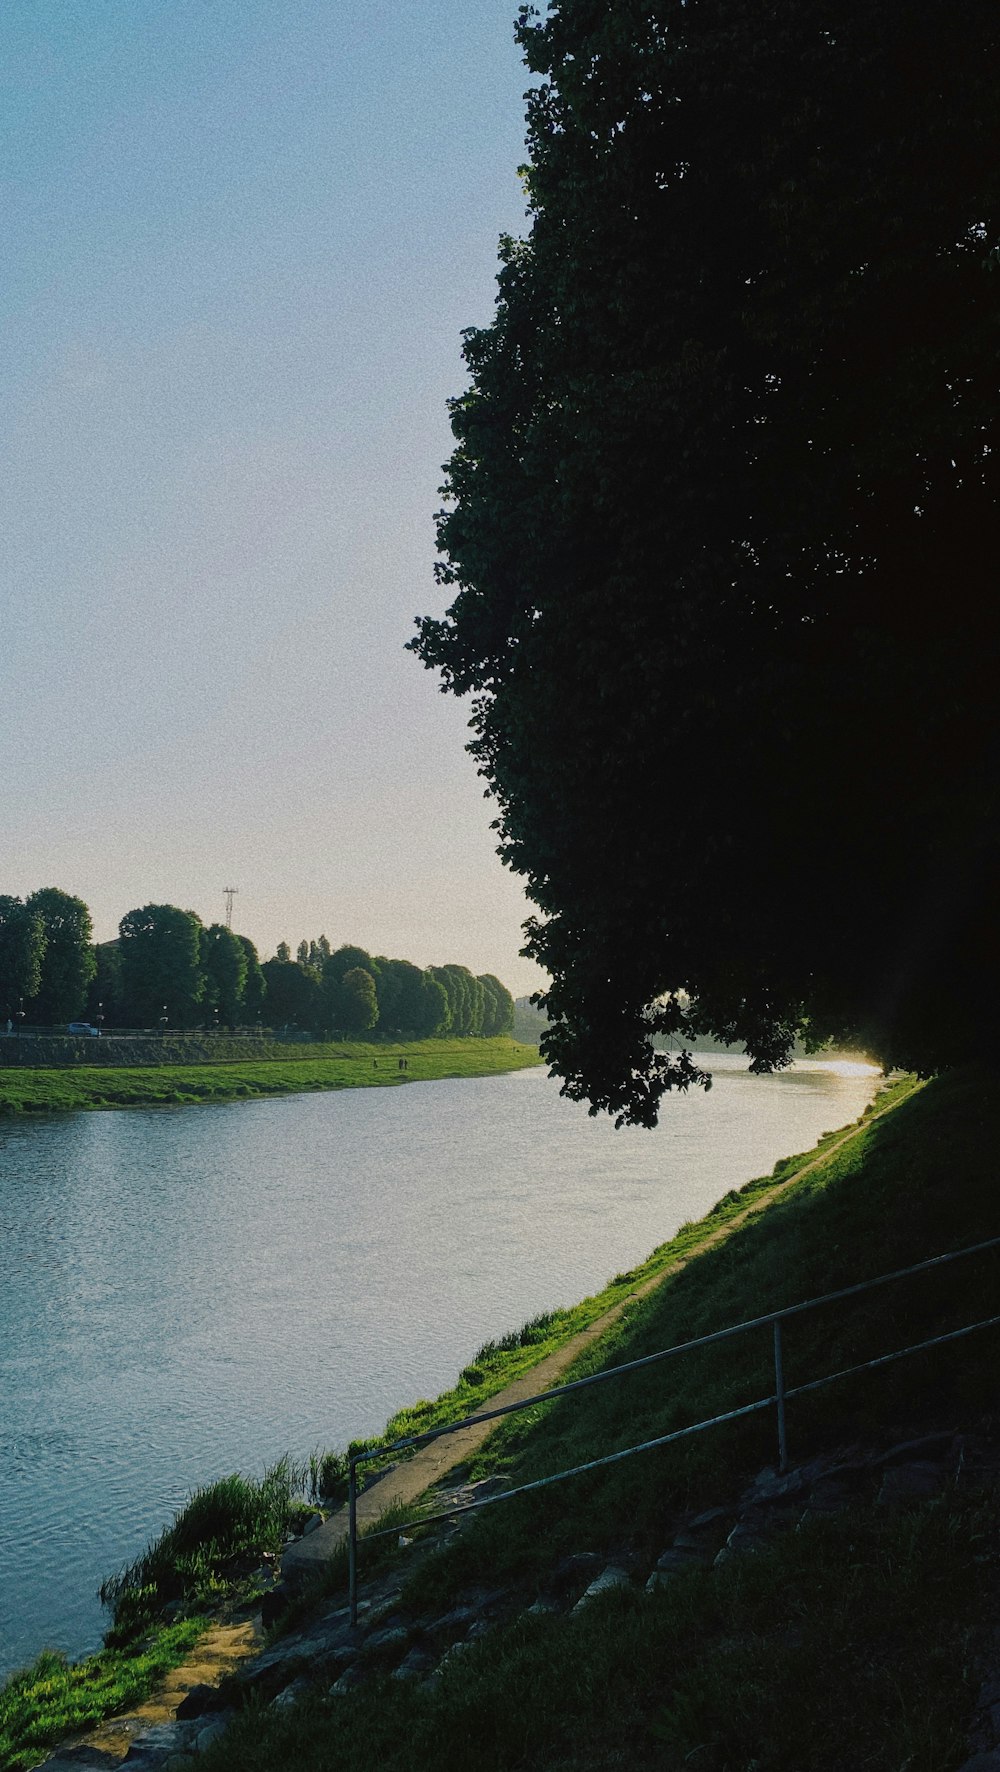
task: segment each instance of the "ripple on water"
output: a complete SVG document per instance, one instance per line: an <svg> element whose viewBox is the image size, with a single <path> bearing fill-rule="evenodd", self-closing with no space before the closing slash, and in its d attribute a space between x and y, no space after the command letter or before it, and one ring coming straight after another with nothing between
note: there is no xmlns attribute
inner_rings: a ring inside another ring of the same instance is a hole
<svg viewBox="0 0 1000 1772"><path fill-rule="evenodd" d="M860 1114L873 1093L875 1075L847 1076L811 1064L777 1078L749 1078L741 1061L721 1059L711 1093L668 1098L658 1131L622 1130L563 1099L541 1069L498 1077L175 1110L130 1110L0 1125L0 1555L0 1672L31 1658L44 1643L78 1654L98 1645L104 1621L95 1593L102 1578L142 1551L196 1485L238 1468L254 1473L289 1449L298 1455L380 1429L394 1408L447 1387L482 1342L557 1304L571 1304L638 1260L727 1191Z"/></svg>

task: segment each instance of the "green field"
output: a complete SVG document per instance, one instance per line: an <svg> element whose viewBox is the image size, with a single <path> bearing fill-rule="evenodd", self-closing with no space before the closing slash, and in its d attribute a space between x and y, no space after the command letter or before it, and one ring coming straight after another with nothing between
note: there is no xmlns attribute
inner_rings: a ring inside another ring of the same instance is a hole
<svg viewBox="0 0 1000 1772"><path fill-rule="evenodd" d="M345 1043L323 1046L322 1056L154 1066L116 1067L74 1065L64 1068L13 1068L0 1070L0 1115L115 1107L189 1104L359 1087L394 1086L449 1077L482 1077L539 1064L538 1048L500 1037L431 1040L394 1044Z"/></svg>

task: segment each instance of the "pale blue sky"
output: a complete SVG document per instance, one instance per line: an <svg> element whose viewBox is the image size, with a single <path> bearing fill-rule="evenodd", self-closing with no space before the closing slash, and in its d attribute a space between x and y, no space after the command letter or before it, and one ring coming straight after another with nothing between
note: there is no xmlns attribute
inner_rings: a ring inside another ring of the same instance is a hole
<svg viewBox="0 0 1000 1772"><path fill-rule="evenodd" d="M490 808L464 748L466 714L403 649L415 616L444 606L432 578L434 509L450 438L444 402L464 386L459 331L491 317L498 234L523 231L523 70L512 34L517 0L145 0L7 0L0 15L3 248L0 380L0 738L3 758L0 893L56 884L87 899L101 940L135 904L167 900L220 919L225 885L240 887L234 921L264 952L319 932L429 964L451 959L497 973L517 992L535 987L539 973L517 957L526 900L495 857Z"/></svg>

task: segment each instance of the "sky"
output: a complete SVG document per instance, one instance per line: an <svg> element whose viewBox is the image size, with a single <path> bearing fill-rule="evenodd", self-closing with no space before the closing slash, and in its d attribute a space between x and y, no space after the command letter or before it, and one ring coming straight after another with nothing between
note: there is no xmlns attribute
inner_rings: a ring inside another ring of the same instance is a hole
<svg viewBox="0 0 1000 1772"><path fill-rule="evenodd" d="M279 941L326 936L427 965L454 961L497 974L517 995L538 987L543 975L518 953L530 904L495 855L494 809L466 751L468 713L404 648L417 614L440 613L448 598L433 582L434 514L451 439L445 402L465 387L460 331L492 318L499 235L524 233L524 70L513 36L514 0L126 0L7 0L0 14L0 161L4 244L0 291L0 893L58 886L88 902L98 940L111 939L124 912L148 902L169 902L222 922L225 886L238 887L232 922L268 957Z"/></svg>

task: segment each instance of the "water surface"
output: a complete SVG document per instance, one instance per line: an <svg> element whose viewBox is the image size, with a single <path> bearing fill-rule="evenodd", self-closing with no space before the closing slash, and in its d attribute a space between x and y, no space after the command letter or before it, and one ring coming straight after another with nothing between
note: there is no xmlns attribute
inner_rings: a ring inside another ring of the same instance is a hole
<svg viewBox="0 0 1000 1772"><path fill-rule="evenodd" d="M742 1059L712 1058L713 1091L666 1098L657 1131L621 1130L562 1099L544 1071L188 1108L132 1109L0 1123L0 1674L51 1645L76 1656L98 1646L105 1620L95 1596L100 1579L141 1551L196 1485L238 1468L255 1473L286 1451L301 1455L379 1430L396 1407L447 1388L481 1343L554 1306L572 1304L639 1260L725 1193L864 1111L876 1076L811 1062L775 1078L751 1078Z"/></svg>

